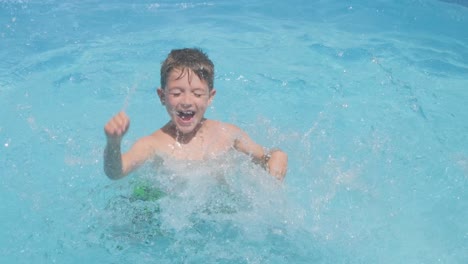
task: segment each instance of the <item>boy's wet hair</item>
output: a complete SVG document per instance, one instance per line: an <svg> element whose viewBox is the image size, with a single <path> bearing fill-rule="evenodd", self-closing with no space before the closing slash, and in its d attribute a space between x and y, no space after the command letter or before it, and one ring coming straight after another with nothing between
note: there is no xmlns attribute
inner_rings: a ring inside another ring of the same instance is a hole
<svg viewBox="0 0 468 264"><path fill-rule="evenodd" d="M186 48L182 49L175 49L171 51L166 59L161 66L161 88L165 89L167 83L167 79L171 71L175 69L179 69L182 72L178 78L182 78L185 74L185 73L190 74L190 71L196 74L199 78L207 83L210 90L214 89L213 88L214 76L214 65L208 57L201 49L195 48Z"/></svg>

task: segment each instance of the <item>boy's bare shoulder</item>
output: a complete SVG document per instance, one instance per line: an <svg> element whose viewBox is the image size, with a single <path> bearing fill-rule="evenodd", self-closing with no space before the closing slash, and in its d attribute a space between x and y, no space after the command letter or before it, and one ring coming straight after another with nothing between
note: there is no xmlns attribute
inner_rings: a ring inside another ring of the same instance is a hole
<svg viewBox="0 0 468 264"><path fill-rule="evenodd" d="M237 139L238 138L242 135L243 131L238 127L235 125L215 120L206 120L207 134L214 137L219 138L217 139L223 138L226 140L232 141Z"/></svg>
<svg viewBox="0 0 468 264"><path fill-rule="evenodd" d="M218 131L232 132L236 132L240 131L240 128L232 124L219 121L215 120L206 120L207 128L208 126L210 130L220 132Z"/></svg>
<svg viewBox="0 0 468 264"><path fill-rule="evenodd" d="M170 143L171 138L165 133L160 129L151 134L143 137L137 140L135 144L145 148L148 148L154 150L158 150L164 145L168 145L166 144Z"/></svg>

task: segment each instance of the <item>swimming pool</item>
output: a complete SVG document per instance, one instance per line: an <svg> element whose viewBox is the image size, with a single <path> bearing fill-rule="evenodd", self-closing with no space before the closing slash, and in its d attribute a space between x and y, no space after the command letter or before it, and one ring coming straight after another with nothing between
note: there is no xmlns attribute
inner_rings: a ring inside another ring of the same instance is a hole
<svg viewBox="0 0 468 264"><path fill-rule="evenodd" d="M266 1L73 1L5 1L0 1L0 172L1 225L0 263L377 263L466 263L468 259L468 206L466 189L468 173L468 90L468 8L459 1ZM283 185L278 185L242 156L229 156L230 163L217 169L228 184L220 185L209 176L217 163L180 165L180 174L188 177L182 183L167 176L170 172L144 169L124 180L115 182L107 179L102 170L103 125L116 112L124 108L132 120L132 127L124 141L124 147L166 123L167 115L156 99L160 63L171 48L202 47L215 63L217 95L206 117L236 123L262 145L282 147L289 155L289 172ZM179 192L157 200L135 198L135 187L147 181Z"/></svg>

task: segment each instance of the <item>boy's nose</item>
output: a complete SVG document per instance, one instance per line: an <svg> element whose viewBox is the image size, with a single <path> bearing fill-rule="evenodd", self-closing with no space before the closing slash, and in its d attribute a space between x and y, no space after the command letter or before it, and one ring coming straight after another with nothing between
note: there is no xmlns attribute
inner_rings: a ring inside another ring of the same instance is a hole
<svg viewBox="0 0 468 264"><path fill-rule="evenodd" d="M181 105L184 107L190 107L191 105L191 99L189 95L184 95L181 101Z"/></svg>

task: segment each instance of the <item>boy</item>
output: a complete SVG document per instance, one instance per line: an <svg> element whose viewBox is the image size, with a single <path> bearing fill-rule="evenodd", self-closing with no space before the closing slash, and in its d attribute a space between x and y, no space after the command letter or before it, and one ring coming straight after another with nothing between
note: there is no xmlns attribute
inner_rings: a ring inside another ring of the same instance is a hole
<svg viewBox="0 0 468 264"><path fill-rule="evenodd" d="M124 112L117 113L104 127L107 142L104 152L104 169L107 176L112 179L119 179L127 175L147 161L157 156L164 158L168 157L185 160L204 160L216 157L232 149L238 150L250 156L254 162L260 164L273 176L280 180L284 178L287 168L287 155L280 150L272 150L267 152L263 147L252 141L246 133L236 126L204 118L205 111L212 101L216 93L213 86L214 72L214 65L203 51L196 49L182 49L178 50L172 50L161 66L161 86L157 91L160 101L166 108L170 118L169 122L161 128L150 135L140 139L125 153L121 154L121 139L129 129L130 120Z"/></svg>

